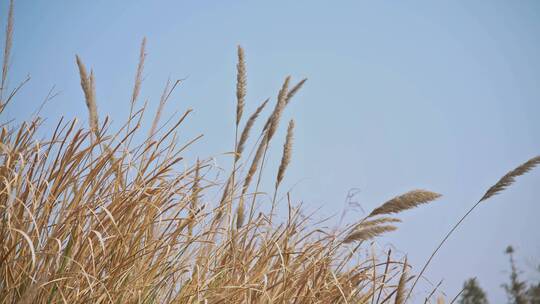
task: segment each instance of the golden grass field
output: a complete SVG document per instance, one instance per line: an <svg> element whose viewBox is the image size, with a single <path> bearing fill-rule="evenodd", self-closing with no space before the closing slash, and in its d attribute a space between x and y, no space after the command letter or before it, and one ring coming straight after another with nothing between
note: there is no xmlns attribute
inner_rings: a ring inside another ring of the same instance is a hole
<svg viewBox="0 0 540 304"><path fill-rule="evenodd" d="M172 121L161 122L162 110L179 81L167 84L156 113L148 113L138 99L146 55L143 39L131 100L129 117L118 130L113 130L108 119L98 117L94 72L86 68L81 58L76 57L89 123L87 127L76 120L59 119L52 130L43 128L43 119L37 115L27 121L1 121L0 146L0 303L410 303L451 303L453 296L446 299L435 289L427 298L415 298L414 288L438 250L469 213L513 183L515 179L540 163L538 156L512 170L491 187L454 226L433 253L420 272L412 273L406 259L394 257L391 251L360 254L376 238L397 228L399 213L435 201L441 194L425 190L413 190L386 201L364 218L337 231L324 229L301 211L303 207L281 190L294 150L294 121L281 122L282 114L307 79L294 82L289 76L284 80L275 100L267 100L259 105L246 105L246 61L243 49L238 47L236 101L236 117L231 118L237 135L232 140L231 166L224 180L216 180L211 159L201 159L187 165L182 155L199 137L180 142L177 136L191 111L187 110ZM14 22L12 5L8 17L3 58L0 100L0 114L14 101L26 82L11 89L6 88ZM262 174L270 145L283 145L280 166ZM270 176L274 188L263 190L261 180ZM287 127L287 138L275 138L276 130ZM148 129L141 123L146 115L154 118ZM262 130L254 129L255 121L266 119ZM272 199L261 199L263 192ZM275 199L283 194L287 200ZM256 109L248 114L246 107Z"/></svg>

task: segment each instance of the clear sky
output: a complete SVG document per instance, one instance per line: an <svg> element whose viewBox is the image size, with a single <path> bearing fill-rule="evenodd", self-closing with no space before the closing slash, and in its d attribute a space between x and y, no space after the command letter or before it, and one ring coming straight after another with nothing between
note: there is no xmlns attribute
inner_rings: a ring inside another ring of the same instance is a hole
<svg viewBox="0 0 540 304"><path fill-rule="evenodd" d="M186 139L203 132L206 138L192 149L193 154L214 155L231 150L233 135L236 44L244 45L248 66L248 113L267 97L275 97L284 77L290 73L296 80L308 76L309 81L286 112L286 119L296 118L296 135L293 160L284 182L292 188L293 198L312 210L321 208L320 217L341 212L347 192L353 187L361 190L356 199L366 211L396 195L418 187L445 194L443 198L430 206L407 212L398 231L380 240L378 245L384 249L391 244L407 255L417 271L449 228L498 178L520 163L540 153L540 2L499 0L485 1L108 1L41 1L17 0L16 4L15 31L11 80L12 86L29 74L33 79L6 112L6 117L26 118L35 110L53 85L62 93L45 107L43 115L53 122L62 115L87 118L74 59L76 52L95 70L99 111L103 117L107 112L117 123L126 118L141 38L148 37L148 57L142 94L154 109L167 77L182 78L189 76L167 105L168 113L192 107L196 110L185 128ZM500 303L506 298L499 285L507 280L509 266L504 251L508 244L514 245L519 266L526 270L540 264L540 172L534 172L522 178L509 190L480 206L450 239L427 272L428 278L435 283L444 278L443 289L451 297L457 293L465 279L476 275L493 302ZM0 3L1 20L4 25L8 0ZM539 280L539 274L527 270L524 278ZM360 217L362 211L348 213L348 222ZM420 296L431 289L427 283L418 289ZM281 143L274 150L279 156Z"/></svg>

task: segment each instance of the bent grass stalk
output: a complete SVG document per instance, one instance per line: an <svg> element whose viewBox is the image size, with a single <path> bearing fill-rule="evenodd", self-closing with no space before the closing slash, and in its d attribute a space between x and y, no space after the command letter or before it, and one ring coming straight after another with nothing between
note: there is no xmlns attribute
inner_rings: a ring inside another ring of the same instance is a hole
<svg viewBox="0 0 540 304"><path fill-rule="evenodd" d="M407 295L406 300L408 300L411 295L414 288L436 254L452 234L458 227L477 207L480 203L499 193L504 190L515 182L515 178L524 174L530 171L540 163L540 156L536 156L506 174L496 183L486 191L482 198L469 209L457 222L444 237L425 263Z"/></svg>

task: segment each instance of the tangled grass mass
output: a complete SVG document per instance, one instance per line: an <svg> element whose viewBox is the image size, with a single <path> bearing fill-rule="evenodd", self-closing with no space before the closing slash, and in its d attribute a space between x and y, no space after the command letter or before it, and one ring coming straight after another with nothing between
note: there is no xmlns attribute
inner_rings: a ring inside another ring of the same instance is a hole
<svg viewBox="0 0 540 304"><path fill-rule="evenodd" d="M277 199L293 155L294 121L289 121L280 164L273 174L275 180L270 201L262 198L263 169L270 145L281 144L274 134L282 126L281 115L307 80L294 83L290 76L285 79L262 130L253 129L272 101L266 100L247 116L246 67L244 50L238 46L235 131L236 135L229 173L224 180L216 180L211 159L200 159L188 165L181 155L200 137L181 142L177 135L192 110L187 110L172 121L161 122L162 110L179 81L167 84L150 128L143 128L142 123L147 107L138 103L146 55L146 41L143 40L131 98L129 119L117 130L113 130L107 118L99 120L94 73L86 68L81 58L76 57L85 102L89 115L87 128L74 120L59 119L52 131L44 129L42 119L37 116L25 122L1 121L0 138L0 303L373 303L446 302L434 290L428 298L414 298L414 288L435 254L468 214L480 204L512 184L515 179L540 163L540 157L533 158L501 178L456 225L443 240L419 273L413 273L405 259L395 259L391 252L369 256L359 255L360 249L368 247L370 240L397 229L398 213L438 200L440 194L425 190L414 190L389 200L362 219L337 231L330 231L317 226L290 197L284 202ZM6 88L13 31L13 2L9 13L3 59L0 99L0 114L13 101L26 82L10 90ZM253 153L245 152L250 136L254 144ZM276 216L278 208L285 221Z"/></svg>

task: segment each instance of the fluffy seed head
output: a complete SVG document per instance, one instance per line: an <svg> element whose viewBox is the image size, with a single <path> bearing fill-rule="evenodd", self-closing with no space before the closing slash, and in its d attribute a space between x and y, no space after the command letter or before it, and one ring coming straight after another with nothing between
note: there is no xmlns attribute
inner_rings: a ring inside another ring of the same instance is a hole
<svg viewBox="0 0 540 304"><path fill-rule="evenodd" d="M292 98L302 87L307 80L307 78L304 78L299 82L288 92L287 97L287 104L289 103Z"/></svg>
<svg viewBox="0 0 540 304"><path fill-rule="evenodd" d="M480 201L483 201L499 193L504 190L515 182L515 178L524 174L528 172L540 163L540 156L536 156L509 172L500 179L496 184L489 188Z"/></svg>
<svg viewBox="0 0 540 304"><path fill-rule="evenodd" d="M264 152L266 145L266 141L263 139L260 143L258 147L255 155L250 166L247 174L244 180L244 182L242 190L242 197L246 193L253 178L253 177L257 170L260 161L264 153Z"/></svg>
<svg viewBox="0 0 540 304"><path fill-rule="evenodd" d="M238 46L238 52L237 75L237 82L236 91L237 101L236 122L237 127L240 122L243 112L245 102L246 90L246 69L245 65L244 52L241 46Z"/></svg>
<svg viewBox="0 0 540 304"><path fill-rule="evenodd" d="M268 102L270 100L268 99L263 102L249 118L244 127L239 140L237 147L236 156L235 155L237 161L240 158L243 151L251 130L256 120Z"/></svg>
<svg viewBox="0 0 540 304"><path fill-rule="evenodd" d="M399 281L396 293L395 302L395 304L404 304L406 299L405 297L406 285L408 278L407 268L408 266L407 258L405 258L402 274Z"/></svg>
<svg viewBox="0 0 540 304"><path fill-rule="evenodd" d="M97 107L95 97L95 81L94 76L92 70L90 76L88 76L86 68L77 54L76 56L76 60L79 70L81 82L81 86L83 90L85 97L85 102L87 106L89 113L89 122L91 130L95 133L99 132L98 131L98 122Z"/></svg>
<svg viewBox="0 0 540 304"><path fill-rule="evenodd" d="M393 231L397 229L395 226L387 225L378 225L374 226L369 226L362 229L358 229L353 231L344 239L343 243L347 244L356 241L365 241L376 237L382 234Z"/></svg>
<svg viewBox="0 0 540 304"><path fill-rule="evenodd" d="M241 196L237 210L236 223L236 228L239 229L242 227L244 220L244 196Z"/></svg>
<svg viewBox="0 0 540 304"><path fill-rule="evenodd" d="M275 107L273 112L270 117L265 128L265 130L267 126L266 134L265 138L268 143L275 133L278 127L281 115L287 103L287 98L288 88L290 80L290 76L287 76L278 94L278 99Z"/></svg>
<svg viewBox="0 0 540 304"><path fill-rule="evenodd" d="M6 27L6 31L4 51L3 57L2 72L2 77L0 85L0 106L2 106L2 97L3 97L2 93L6 90L5 85L6 87L6 82L9 66L9 62L11 51L13 38L14 18L13 16L14 4L13 0L11 0L9 5L7 26Z"/></svg>
<svg viewBox="0 0 540 304"><path fill-rule="evenodd" d="M400 219L388 217L383 217L379 218L370 220L365 220L359 223L355 228L356 229L362 229L367 227L380 225L384 224L395 223L400 223L401 221Z"/></svg>
<svg viewBox="0 0 540 304"><path fill-rule="evenodd" d="M284 144L282 157L278 172L276 183L275 187L277 188L281 182L285 174L285 172L290 162L292 154L292 146L294 127L294 120L290 120L287 131L286 140Z"/></svg>
<svg viewBox="0 0 540 304"><path fill-rule="evenodd" d="M373 210L369 216L370 217L377 215L384 214L398 213L418 206L432 201L440 197L440 194L424 190L414 190L401 195L396 197L386 202L379 207Z"/></svg>
<svg viewBox="0 0 540 304"><path fill-rule="evenodd" d="M141 43L139 58L139 62L138 64L136 73L134 86L132 94L131 102L132 108L135 103L139 95L142 82L142 72L143 74L145 60L147 55L146 50L146 37L144 37Z"/></svg>

